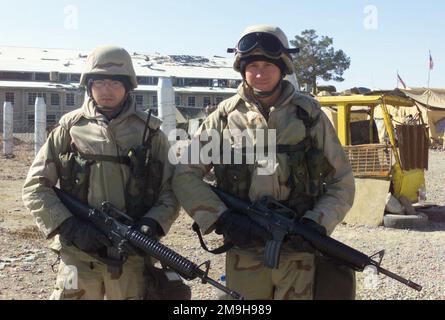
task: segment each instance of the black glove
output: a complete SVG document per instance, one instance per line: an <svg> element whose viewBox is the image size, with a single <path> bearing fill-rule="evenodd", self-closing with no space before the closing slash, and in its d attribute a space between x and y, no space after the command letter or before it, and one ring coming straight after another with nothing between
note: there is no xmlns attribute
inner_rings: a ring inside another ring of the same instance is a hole
<svg viewBox="0 0 445 320"><path fill-rule="evenodd" d="M223 235L236 246L240 248L248 248L254 246L264 246L268 240L272 239L272 235L265 229L250 218L245 215L238 214L230 210L224 212L217 222L215 230L216 234Z"/></svg>
<svg viewBox="0 0 445 320"><path fill-rule="evenodd" d="M327 235L327 231L325 227L321 225L310 219L306 218L303 217L301 220L301 224L302 224L305 226L309 227L321 235L325 236Z"/></svg>
<svg viewBox="0 0 445 320"><path fill-rule="evenodd" d="M113 245L110 240L96 228L92 225L86 222L81 221L75 217L71 217L62 223L62 224L59 228L59 233L61 238L66 241L69 245L73 245L85 252L90 253L97 253L100 249L104 247L109 247Z"/></svg>
<svg viewBox="0 0 445 320"><path fill-rule="evenodd" d="M146 235L157 240L165 235L161 227L158 222L151 218L147 217L143 217L137 222L136 226L136 230L137 230Z"/></svg>
<svg viewBox="0 0 445 320"><path fill-rule="evenodd" d="M313 254L317 251L316 250L310 242L305 240L304 238L298 235L294 235L290 240L292 245L296 251L301 252L305 252ZM300 222L300 223L306 227L308 227L315 231L321 235L326 236L327 232L326 228L322 226L314 221L310 219L306 218L303 217Z"/></svg>

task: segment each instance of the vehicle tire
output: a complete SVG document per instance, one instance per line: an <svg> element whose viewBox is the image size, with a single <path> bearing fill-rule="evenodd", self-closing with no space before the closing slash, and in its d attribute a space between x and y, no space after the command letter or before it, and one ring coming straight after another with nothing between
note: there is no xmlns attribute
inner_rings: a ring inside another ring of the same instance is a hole
<svg viewBox="0 0 445 320"><path fill-rule="evenodd" d="M384 226L388 228L401 229L412 229L423 228L427 226L429 220L427 215L421 213L417 215L407 215L403 216L399 215L384 215Z"/></svg>

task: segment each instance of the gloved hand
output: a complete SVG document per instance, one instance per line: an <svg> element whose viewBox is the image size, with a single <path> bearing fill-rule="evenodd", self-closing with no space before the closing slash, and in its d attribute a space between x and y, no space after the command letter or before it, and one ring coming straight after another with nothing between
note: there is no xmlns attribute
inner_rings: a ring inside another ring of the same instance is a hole
<svg viewBox="0 0 445 320"><path fill-rule="evenodd" d="M327 235L327 231L325 227L321 225L310 219L302 217L304 218L301 219L301 223L305 226L309 227L314 230L321 235L325 236Z"/></svg>
<svg viewBox="0 0 445 320"><path fill-rule="evenodd" d="M158 239L165 235L161 227L158 222L151 218L147 217L143 217L137 222L136 227L136 229L142 233L152 238L157 239Z"/></svg>
<svg viewBox="0 0 445 320"><path fill-rule="evenodd" d="M62 224L59 228L59 233L61 238L65 240L69 245L74 245L79 249L85 252L90 253L97 253L100 249L104 247L109 247L113 245L110 240L96 228L92 225L86 222L81 221L75 217L71 217L62 223Z"/></svg>
<svg viewBox="0 0 445 320"><path fill-rule="evenodd" d="M270 232L265 229L250 218L245 215L238 214L230 210L224 212L216 223L215 228L216 234L223 235L236 246L242 249L258 245L260 246L264 246L268 240L272 239Z"/></svg>
<svg viewBox="0 0 445 320"><path fill-rule="evenodd" d="M290 240L292 245L296 251L301 252L305 252L313 254L317 251L316 250L309 241L307 241L302 237L298 235L294 235ZM314 221L310 219L306 218L303 217L300 221L300 223L306 227L308 227L320 234L326 236L327 232L326 228L322 226Z"/></svg>

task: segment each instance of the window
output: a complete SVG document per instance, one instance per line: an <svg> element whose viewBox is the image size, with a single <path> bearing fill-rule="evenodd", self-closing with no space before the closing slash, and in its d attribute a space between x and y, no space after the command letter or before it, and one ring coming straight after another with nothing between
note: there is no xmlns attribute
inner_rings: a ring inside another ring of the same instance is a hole
<svg viewBox="0 0 445 320"><path fill-rule="evenodd" d="M35 81L50 81L50 74L48 73L35 73Z"/></svg>
<svg viewBox="0 0 445 320"><path fill-rule="evenodd" d="M157 85L158 83L158 78L156 77L137 77L138 84L143 85Z"/></svg>
<svg viewBox="0 0 445 320"><path fill-rule="evenodd" d="M0 80L13 81L32 81L32 73L28 72L0 72Z"/></svg>
<svg viewBox="0 0 445 320"><path fill-rule="evenodd" d="M72 93L67 93L66 96L66 106L70 106L71 107L75 106L75 95Z"/></svg>
<svg viewBox="0 0 445 320"><path fill-rule="evenodd" d="M184 85L187 86L207 87L212 87L213 80L211 79L201 79L189 78L185 78L184 81Z"/></svg>
<svg viewBox="0 0 445 320"><path fill-rule="evenodd" d="M209 97L204 97L203 102L203 106L206 107L210 105L211 105L211 98Z"/></svg>
<svg viewBox="0 0 445 320"><path fill-rule="evenodd" d="M181 97L178 95L176 95L175 98L175 102L176 106L181 106Z"/></svg>
<svg viewBox="0 0 445 320"><path fill-rule="evenodd" d="M221 78L218 82L218 86L221 87L228 87L228 80L222 79Z"/></svg>
<svg viewBox="0 0 445 320"><path fill-rule="evenodd" d="M6 92L5 95L5 102L10 102L13 106L15 103L15 97L14 93L10 92Z"/></svg>
<svg viewBox="0 0 445 320"><path fill-rule="evenodd" d="M70 77L70 82L73 83L78 83L80 82L81 74L71 74Z"/></svg>
<svg viewBox="0 0 445 320"><path fill-rule="evenodd" d="M243 81L237 80L228 80L228 87L231 88L237 88L242 82Z"/></svg>
<svg viewBox="0 0 445 320"><path fill-rule="evenodd" d="M59 81L62 82L68 82L68 74L60 73L59 76Z"/></svg>
<svg viewBox="0 0 445 320"><path fill-rule="evenodd" d="M158 106L158 99L157 95L153 95L155 96L152 96L152 107L157 108Z"/></svg>
<svg viewBox="0 0 445 320"><path fill-rule="evenodd" d="M216 100L216 104L220 104L224 99L223 97L217 97Z"/></svg>
<svg viewBox="0 0 445 320"><path fill-rule="evenodd" d="M144 96L142 95L136 95L135 97L135 101L137 106L143 106L144 100Z"/></svg>
<svg viewBox="0 0 445 320"><path fill-rule="evenodd" d="M137 81L139 85L148 85L148 77L137 77Z"/></svg>
<svg viewBox="0 0 445 320"><path fill-rule="evenodd" d="M195 107L196 105L196 98L193 96L189 97L188 98L188 106L191 107Z"/></svg>
<svg viewBox="0 0 445 320"><path fill-rule="evenodd" d="M44 98L44 102L46 103L46 94L44 93L28 93L28 106L34 106L36 101L37 97L41 97Z"/></svg>
<svg viewBox="0 0 445 320"><path fill-rule="evenodd" d="M173 86L177 87L181 87L184 86L184 78L173 78Z"/></svg>
<svg viewBox="0 0 445 320"><path fill-rule="evenodd" d="M28 122L28 125L29 127L34 126L35 122L35 119L34 114L28 114L27 118Z"/></svg>
<svg viewBox="0 0 445 320"><path fill-rule="evenodd" d="M47 127L53 125L55 125L57 121L56 119L56 115L47 115L46 120L47 123L46 124Z"/></svg>
<svg viewBox="0 0 445 320"><path fill-rule="evenodd" d="M52 93L51 96L50 100L51 102L51 106L59 106L60 104L60 98L59 94L56 94Z"/></svg>

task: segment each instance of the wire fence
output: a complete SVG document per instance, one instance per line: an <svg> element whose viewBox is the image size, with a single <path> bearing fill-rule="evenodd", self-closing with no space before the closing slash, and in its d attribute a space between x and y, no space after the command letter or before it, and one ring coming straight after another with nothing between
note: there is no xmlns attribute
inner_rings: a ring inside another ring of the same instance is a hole
<svg viewBox="0 0 445 320"><path fill-rule="evenodd" d="M25 161L31 161L34 159L35 151L35 136L34 131L35 129L33 124L28 125L24 125L20 122L14 120L13 132L13 136L11 141L4 141L4 133L3 126L0 130L0 150L2 158L15 158L22 159ZM11 147L5 150L5 143L9 142L12 146L12 152L8 152L11 150Z"/></svg>

